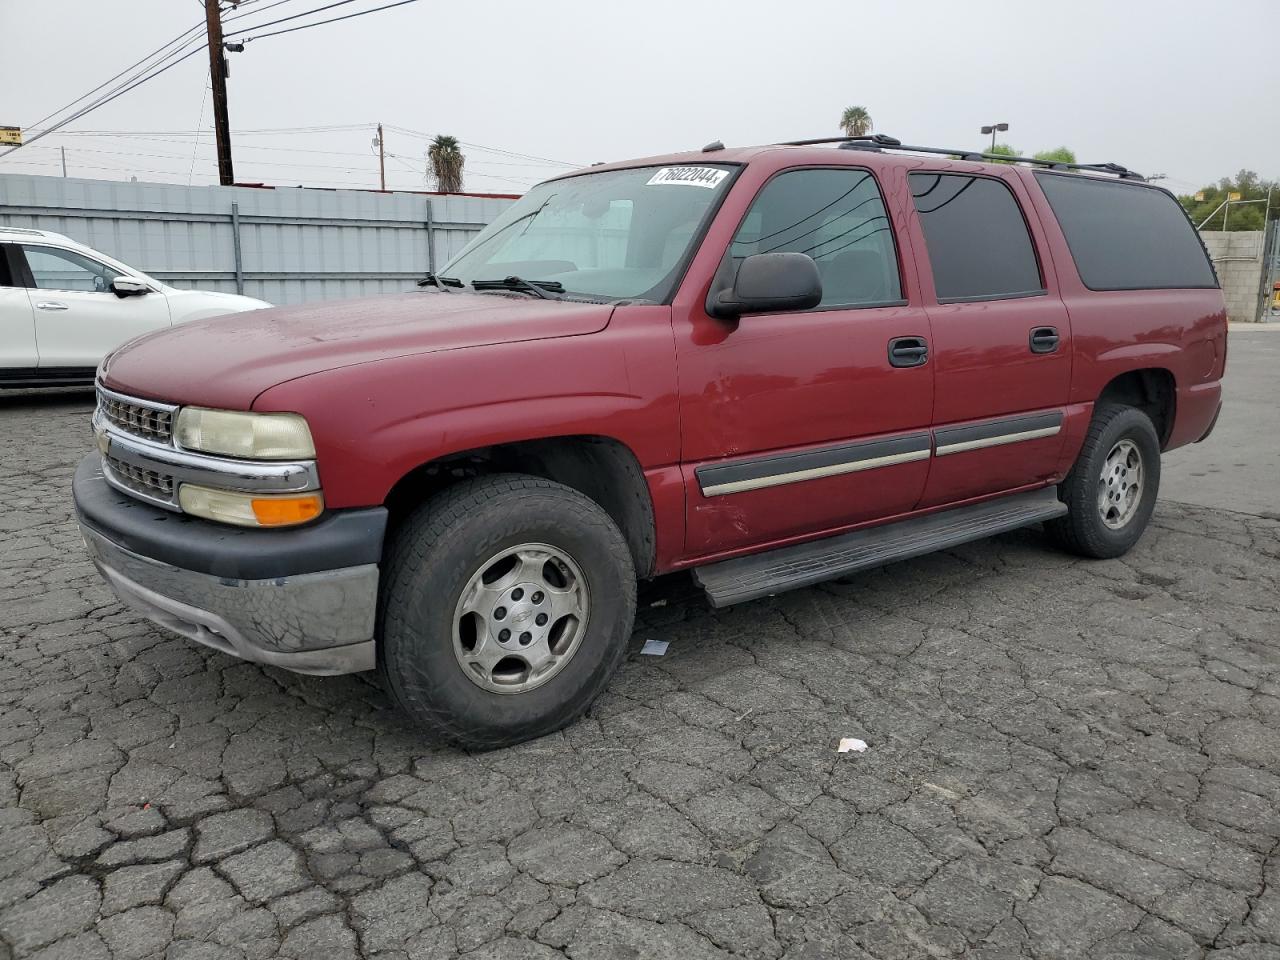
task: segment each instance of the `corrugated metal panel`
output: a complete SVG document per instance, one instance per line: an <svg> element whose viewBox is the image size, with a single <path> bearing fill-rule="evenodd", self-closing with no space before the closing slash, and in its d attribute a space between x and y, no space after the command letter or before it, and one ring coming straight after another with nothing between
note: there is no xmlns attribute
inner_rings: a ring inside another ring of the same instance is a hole
<svg viewBox="0 0 1280 960"><path fill-rule="evenodd" d="M204 187L2 174L0 178L0 224L58 231L177 287L236 292L237 282L232 206L238 211L243 293L279 304L397 292L407 289L427 271L433 242L435 265L441 266L513 201L507 199L299 188L272 189Z"/></svg>

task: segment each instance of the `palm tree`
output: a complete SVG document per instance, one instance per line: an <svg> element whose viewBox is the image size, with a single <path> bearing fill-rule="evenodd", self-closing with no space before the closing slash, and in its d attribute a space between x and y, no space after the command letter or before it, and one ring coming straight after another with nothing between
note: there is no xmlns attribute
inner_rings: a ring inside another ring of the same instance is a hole
<svg viewBox="0 0 1280 960"><path fill-rule="evenodd" d="M873 121L867 110L861 106L852 106L845 109L840 120L840 125L847 137L862 137L869 133L874 127Z"/></svg>
<svg viewBox="0 0 1280 960"><path fill-rule="evenodd" d="M428 160L431 168L430 173L436 184L439 191L443 193L461 193L463 186L463 170L466 159L460 149L458 140L454 137L445 135L438 135L432 141L427 153Z"/></svg>

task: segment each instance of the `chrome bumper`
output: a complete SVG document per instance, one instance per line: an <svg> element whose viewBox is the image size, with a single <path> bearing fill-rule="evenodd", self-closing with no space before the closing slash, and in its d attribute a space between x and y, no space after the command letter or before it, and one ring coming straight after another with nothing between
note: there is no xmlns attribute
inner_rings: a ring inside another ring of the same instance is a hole
<svg viewBox="0 0 1280 960"><path fill-rule="evenodd" d="M375 667L374 637L378 575L376 564L261 580L223 578L178 567L132 553L83 523L79 524L90 557L119 598L157 624L189 639L240 658L305 674L330 675L370 670Z"/></svg>

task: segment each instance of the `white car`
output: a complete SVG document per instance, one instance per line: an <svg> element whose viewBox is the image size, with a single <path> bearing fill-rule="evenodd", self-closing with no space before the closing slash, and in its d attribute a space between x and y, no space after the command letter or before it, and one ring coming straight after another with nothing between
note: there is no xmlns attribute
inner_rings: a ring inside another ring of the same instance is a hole
<svg viewBox="0 0 1280 960"><path fill-rule="evenodd" d="M271 306L264 301L239 295L173 288L86 246L56 233L0 225L0 387L33 387L92 383L98 363L115 347L139 335L184 322Z"/></svg>

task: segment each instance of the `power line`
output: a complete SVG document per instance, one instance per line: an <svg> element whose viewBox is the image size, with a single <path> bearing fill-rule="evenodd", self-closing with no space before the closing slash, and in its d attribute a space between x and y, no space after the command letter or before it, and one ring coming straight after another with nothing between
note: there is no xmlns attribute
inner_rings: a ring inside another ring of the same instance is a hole
<svg viewBox="0 0 1280 960"><path fill-rule="evenodd" d="M461 145L476 149L522 159L535 160L554 165L572 167L580 167L585 165L577 162L562 161L544 157L519 153L502 149L464 141L458 141ZM429 141L435 139L432 135L407 128L387 124L388 129L405 134L418 137Z"/></svg>
<svg viewBox="0 0 1280 960"><path fill-rule="evenodd" d="M30 125L30 129L39 129L43 123L75 106L138 67L158 57L161 58L147 67L142 72L155 66L165 58L159 56L176 44L186 45L191 42L191 35L200 29L201 24L197 23L179 35L89 91ZM165 56L171 55L178 51L174 50ZM43 133L31 139L38 139ZM10 150L5 155L14 151Z"/></svg>
<svg viewBox="0 0 1280 960"><path fill-rule="evenodd" d="M144 71L110 91L68 117L46 128L22 144L12 148L4 154L0 154L0 159L51 134L100 107L112 101L160 75L202 50L202 46L197 46L160 67L160 61L150 67L150 74ZM171 57L175 56L181 48L167 55Z"/></svg>
<svg viewBox="0 0 1280 960"><path fill-rule="evenodd" d="M267 6L244 13L237 13L226 18L225 21L228 22L263 13L270 9L292 1L293 0L276 0L276 2L268 4ZM239 5L241 9L251 3L257 2L257 0L245 0Z"/></svg>
<svg viewBox="0 0 1280 960"><path fill-rule="evenodd" d="M233 131L237 136L256 135L279 135L331 132L373 128L377 124L369 123L299 127L246 129ZM144 131L83 130L79 131L65 131L64 136L105 136L128 137L170 136L194 136L202 131L191 130Z"/></svg>
<svg viewBox="0 0 1280 960"><path fill-rule="evenodd" d="M90 154L108 156L131 157L183 160L188 159L183 155L178 154L104 150L86 147L73 148L77 154ZM247 164L289 167L351 171L365 168L355 164L341 165L292 161L248 160ZM37 148L55 150L60 149L55 147ZM361 156L356 153L350 156Z"/></svg>
<svg viewBox="0 0 1280 960"><path fill-rule="evenodd" d="M366 158L368 154L352 151L324 150L301 148L289 146L274 146L251 144L243 144L237 147L237 151L264 151L294 155L304 154L356 158ZM169 157L179 159L186 155L147 153L140 153L133 151L115 151L98 148L77 146L72 148L83 153L96 153L123 156ZM482 172L491 168L524 168L540 166L534 164L481 161L467 165L467 169L479 171L485 176L492 176ZM160 137L127 135L126 139L137 139L151 142L168 143L185 146L192 141L185 139L173 139ZM251 164L285 166L292 165L284 162L251 160L245 161ZM421 164L422 157L408 157L388 152L387 156ZM45 150L56 151L61 148L54 146L34 146L32 150ZM540 177L532 175L524 178L530 183L539 182ZM294 162L292 166L311 167L320 165ZM210 146L207 142L202 143L197 139L196 146ZM339 168L328 165L332 169Z"/></svg>
<svg viewBox="0 0 1280 960"><path fill-rule="evenodd" d="M105 150L88 147L74 147L75 155L101 158L99 163L81 162L79 166L89 169L111 170L118 172L145 172L170 175L182 179L182 170L162 170L154 168L136 168L127 161L158 159L175 161L180 165L186 161L186 156L181 154ZM334 171L359 174L365 173L367 168L358 164L347 165L290 161L250 160L242 162L252 171L258 166L269 166L296 170L313 182L335 182L314 180L315 175L303 171ZM521 178L487 172L479 168L472 173L476 178L496 180L527 188L538 181L532 178ZM388 152L388 157L400 162L406 169L420 177L426 169L413 163L413 159ZM57 165L56 156L26 161L11 161L16 165ZM34 150L57 151L61 148L37 146ZM364 154L340 154L364 160ZM287 172L281 171L276 177L285 177ZM187 177L190 184L192 174L190 168ZM121 166L104 166L109 163L115 163Z"/></svg>
<svg viewBox="0 0 1280 960"><path fill-rule="evenodd" d="M259 23L246 28L240 32L245 32L250 29L259 29L263 27L270 26L307 16L357 1L355 0L337 0L337 2L278 19ZM237 17L228 19L240 19L244 16L250 16L256 13L265 12L265 8L261 11L252 11L248 14L243 14Z"/></svg>
<svg viewBox="0 0 1280 960"><path fill-rule="evenodd" d="M322 25L338 22L417 2L419 0L398 0L396 2L346 15L313 22L262 34L257 34L245 37L245 43L258 39L284 34ZM231 36L241 36L268 24L262 24L257 27L244 30L231 34ZM352 0L339 0L339 3L330 6L336 6ZM323 7L313 11L312 13L329 8Z"/></svg>
<svg viewBox="0 0 1280 960"><path fill-rule="evenodd" d="M188 175L188 186L192 182L198 149L200 145L200 139L199 132L203 122L204 110L207 99L211 89L212 84L206 84L202 82L202 98L197 127L197 136L194 138L190 165Z"/></svg>
<svg viewBox="0 0 1280 960"><path fill-rule="evenodd" d="M49 119L74 108L92 95L144 64L143 68L87 105L75 110L72 114L42 130L24 143L11 148L0 156L2 158L41 139L162 74L199 51L199 47L184 51L193 41L191 35L200 29L197 24L111 78L36 123L34 129ZM261 23L232 34L238 36L253 30L320 12L350 3L355 0L337 0L337 2L287 17ZM393 3L341 17L333 18L263 35L268 36L355 17L407 4L417 0L401 0ZM287 0L278 0L267 8L249 13L260 13Z"/></svg>

